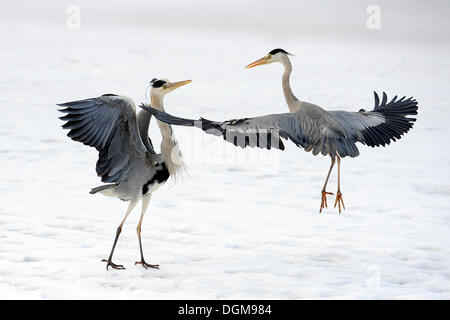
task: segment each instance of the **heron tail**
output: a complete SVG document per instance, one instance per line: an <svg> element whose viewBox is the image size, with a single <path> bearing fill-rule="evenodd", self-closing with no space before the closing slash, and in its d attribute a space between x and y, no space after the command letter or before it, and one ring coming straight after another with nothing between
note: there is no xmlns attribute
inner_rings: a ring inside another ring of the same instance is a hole
<svg viewBox="0 0 450 320"><path fill-rule="evenodd" d="M95 193L99 192L116 187L117 185L117 183L112 183L114 184L108 184L93 188L91 190L89 193L91 194L95 194Z"/></svg>

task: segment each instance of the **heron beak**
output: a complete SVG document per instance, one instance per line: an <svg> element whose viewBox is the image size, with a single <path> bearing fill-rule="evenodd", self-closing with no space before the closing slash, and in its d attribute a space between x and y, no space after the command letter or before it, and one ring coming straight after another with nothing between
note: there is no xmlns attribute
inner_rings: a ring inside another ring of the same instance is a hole
<svg viewBox="0 0 450 320"><path fill-rule="evenodd" d="M167 85L166 89L173 90L182 86L188 84L192 82L192 80L183 80L185 81L180 81L171 83Z"/></svg>
<svg viewBox="0 0 450 320"><path fill-rule="evenodd" d="M267 64L267 56L264 57L255 61L251 63L244 67L247 69L255 67L261 65Z"/></svg>

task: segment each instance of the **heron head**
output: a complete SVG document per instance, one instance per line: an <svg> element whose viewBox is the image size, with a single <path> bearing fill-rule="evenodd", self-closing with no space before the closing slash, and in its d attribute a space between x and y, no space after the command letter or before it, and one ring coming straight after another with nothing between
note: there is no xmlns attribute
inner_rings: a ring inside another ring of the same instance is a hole
<svg viewBox="0 0 450 320"><path fill-rule="evenodd" d="M169 80L165 79L159 79L153 78L150 83L151 87L151 94L154 94L159 96L163 96L184 85L188 84L192 81L191 80L187 80L175 82L170 82Z"/></svg>
<svg viewBox="0 0 450 320"><path fill-rule="evenodd" d="M270 64L271 63L278 62L283 63L284 59L288 59L287 55L292 55L283 49L279 48L271 50L266 56L265 56L247 65L245 68L249 69L260 65Z"/></svg>

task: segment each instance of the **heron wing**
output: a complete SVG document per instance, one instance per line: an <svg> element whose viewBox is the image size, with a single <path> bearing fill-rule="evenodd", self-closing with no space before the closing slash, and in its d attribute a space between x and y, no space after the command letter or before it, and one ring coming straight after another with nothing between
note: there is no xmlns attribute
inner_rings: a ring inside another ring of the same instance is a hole
<svg viewBox="0 0 450 320"><path fill-rule="evenodd" d="M137 122L140 136L142 141L146 148L149 153L149 154L154 155L156 154L152 141L149 136L148 134L151 117L152 115L147 112L143 110L141 110L137 115ZM141 105L147 105L143 103L142 103Z"/></svg>
<svg viewBox="0 0 450 320"><path fill-rule="evenodd" d="M164 112L155 109L149 106L140 106L144 109L151 113L158 119L169 124L189 126L195 126L200 128L207 133L223 137L226 141L242 148L251 147L256 147L266 149L274 148L284 150L284 144L280 138L289 139L299 146L303 147L309 145L312 140L317 140L317 137L318 131L314 129L312 125L306 121L302 121L296 114L288 113L267 115L258 117L227 120L222 122L214 121L202 118L198 120L192 120L173 116Z"/></svg>
<svg viewBox="0 0 450 320"><path fill-rule="evenodd" d="M366 111L362 109L358 112L332 111L330 113L344 131L345 135L351 139L372 147L389 145L391 141L396 141L396 139L400 139L403 134L409 131L416 119L408 116L417 114L417 101L411 97L407 99L404 98L398 99L396 95L388 104L387 99L387 95L383 92L381 103L377 93L374 93L375 99L375 105L373 111Z"/></svg>
<svg viewBox="0 0 450 320"><path fill-rule="evenodd" d="M175 125L196 126L208 133L221 136L227 141L243 148L249 146L269 149L272 147L283 150L284 146L280 137L288 139L307 151L311 151L315 155L346 156L355 157L359 155L359 151L356 145L357 141L370 146L383 145L391 140L399 139L401 135L410 129L415 119L406 117L408 115L417 114L417 103L413 98L396 100L396 96L387 104L387 97L384 92L382 103L375 92L375 109L369 112L362 110L358 112L334 111L327 111L313 104L305 103L295 112L291 113L275 114L251 118L236 119L220 122L200 118L200 120L192 120L173 116L147 106L142 107L161 121Z"/></svg>
<svg viewBox="0 0 450 320"><path fill-rule="evenodd" d="M295 113L304 112L308 114L299 117L318 124L321 132L320 139L315 141L304 149L311 152L315 155L319 153L333 156L337 154L342 157L348 156L355 157L359 155L359 151L355 143L359 142L373 147L387 144L398 139L411 128L415 119L406 116L417 114L417 101L412 98L406 99L404 97L398 100L396 96L389 102L385 93L383 93L381 103L378 95L374 92L375 100L375 108L371 111L366 111L362 109L358 112L336 111L326 111L319 107L314 108L306 106Z"/></svg>
<svg viewBox="0 0 450 320"><path fill-rule="evenodd" d="M127 179L130 168L130 161L134 158L145 157L147 149L142 141L136 119L136 110L133 101L127 97L114 95L104 95L100 97L58 104L60 106L65 108L59 111L67 114L59 119L67 121L62 128L70 130L67 135L73 140L81 142L86 145L96 148L99 152L99 157L96 167L97 174L102 177L102 182L119 182Z"/></svg>
<svg viewBox="0 0 450 320"><path fill-rule="evenodd" d="M274 114L257 117L249 118L233 119L221 122L213 121L202 118L195 124L207 133L220 136L226 141L242 148L251 147L256 147L270 150L272 147L276 149L284 150L285 148L281 138L290 139L295 142L299 141L298 136L303 136L302 131L298 129L297 120L290 114Z"/></svg>

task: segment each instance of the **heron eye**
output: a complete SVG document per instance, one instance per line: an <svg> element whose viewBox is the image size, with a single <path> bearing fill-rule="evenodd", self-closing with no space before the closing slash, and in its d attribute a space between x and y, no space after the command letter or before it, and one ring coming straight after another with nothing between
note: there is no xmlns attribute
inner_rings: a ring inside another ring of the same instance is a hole
<svg viewBox="0 0 450 320"><path fill-rule="evenodd" d="M267 58L267 60L271 59L272 57L271 53L270 55L269 53L266 58Z"/></svg>
<svg viewBox="0 0 450 320"><path fill-rule="evenodd" d="M154 81L152 85L154 88L158 88L163 86L165 83L165 81L161 80L156 80L158 81Z"/></svg>
<svg viewBox="0 0 450 320"><path fill-rule="evenodd" d="M167 84L164 84L163 87L163 89L166 89L167 88Z"/></svg>

